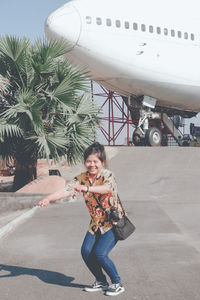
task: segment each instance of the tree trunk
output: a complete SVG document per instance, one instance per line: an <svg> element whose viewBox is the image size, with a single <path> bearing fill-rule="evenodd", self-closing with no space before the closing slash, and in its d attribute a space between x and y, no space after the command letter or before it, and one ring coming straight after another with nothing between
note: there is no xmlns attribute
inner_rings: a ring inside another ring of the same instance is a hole
<svg viewBox="0 0 200 300"><path fill-rule="evenodd" d="M32 161L22 163L18 161L16 163L15 173L13 185L13 190L14 192L18 190L30 182L36 179L37 177L37 159L32 159Z"/></svg>

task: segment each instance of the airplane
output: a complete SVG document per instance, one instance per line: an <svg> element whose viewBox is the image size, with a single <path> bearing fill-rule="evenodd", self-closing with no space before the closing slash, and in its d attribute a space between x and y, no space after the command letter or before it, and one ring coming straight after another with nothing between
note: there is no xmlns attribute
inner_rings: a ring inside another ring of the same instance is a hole
<svg viewBox="0 0 200 300"><path fill-rule="evenodd" d="M92 80L107 88L120 94L132 110L138 110L140 114L139 120L133 136L135 145L146 144L154 146L160 146L162 137L159 128L150 126L150 121L161 117L162 112L169 116L178 115L185 117L194 117L200 110L200 2L196 0L115 0L71 0L50 14L45 23L45 33L48 39L53 40L65 39L70 45L70 50L66 55L73 65L80 66L86 66L90 74Z"/></svg>

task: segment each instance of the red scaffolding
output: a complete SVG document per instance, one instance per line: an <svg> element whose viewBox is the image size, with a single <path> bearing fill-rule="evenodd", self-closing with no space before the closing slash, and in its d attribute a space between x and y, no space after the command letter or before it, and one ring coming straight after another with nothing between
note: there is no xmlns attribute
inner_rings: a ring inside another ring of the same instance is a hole
<svg viewBox="0 0 200 300"><path fill-rule="evenodd" d="M115 146L116 145L123 145L130 146L131 142L130 141L130 127L133 122L130 117L130 113L128 107L122 97L118 94L112 91L108 90L102 86L98 85L96 86L94 91L94 85L92 81L91 85L93 98L98 104L101 103L101 107L103 114L101 118L102 121L100 126L100 130L109 145ZM126 141L125 143L119 142L119 136L123 136Z"/></svg>

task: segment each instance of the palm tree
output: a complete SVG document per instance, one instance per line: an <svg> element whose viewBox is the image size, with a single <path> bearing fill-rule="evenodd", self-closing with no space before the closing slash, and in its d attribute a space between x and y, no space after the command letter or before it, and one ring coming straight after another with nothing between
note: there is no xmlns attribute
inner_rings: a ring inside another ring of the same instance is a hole
<svg viewBox="0 0 200 300"><path fill-rule="evenodd" d="M9 86L6 92L2 93L0 121L0 155L3 160L14 159L16 163L16 170L13 188L14 191L18 189L37 177L36 166L38 158L54 159L54 161L58 161L64 155L70 164L76 163L80 159L85 148L93 141L96 129L99 122L98 115L99 108L92 102L89 90L89 83L84 70L72 67L69 62L63 59L62 55L66 53L66 45L63 41L57 42L50 42L38 39L33 46L27 38L20 39L13 36L0 37L0 74L9 81Z"/></svg>

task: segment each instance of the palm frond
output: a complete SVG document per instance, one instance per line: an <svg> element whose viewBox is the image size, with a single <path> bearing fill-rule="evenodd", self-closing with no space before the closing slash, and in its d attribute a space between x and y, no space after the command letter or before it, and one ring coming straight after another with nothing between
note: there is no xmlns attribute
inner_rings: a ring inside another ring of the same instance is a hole
<svg viewBox="0 0 200 300"><path fill-rule="evenodd" d="M46 87L51 85L52 79L56 71L57 65L57 59L59 62L59 57L68 51L68 47L67 44L61 41L57 42L50 42L45 39L38 39L35 43L32 48L31 59L32 68L33 68L35 72L35 76L33 79L32 86L35 85L37 90L41 90L41 88L45 89Z"/></svg>
<svg viewBox="0 0 200 300"><path fill-rule="evenodd" d="M10 36L6 35L5 37L0 37L0 51L4 56L8 56L9 57L15 62L17 62L18 61L20 57L30 44L30 41L26 38L18 38L14 36Z"/></svg>
<svg viewBox="0 0 200 300"><path fill-rule="evenodd" d="M8 78L10 82L10 95L19 88L27 86L27 82L29 81L30 73L30 41L26 38L18 38L14 36L8 36L8 35L4 37L0 37L0 60L1 74Z"/></svg>
<svg viewBox="0 0 200 300"><path fill-rule="evenodd" d="M32 91L28 90L21 90L17 98L16 99L18 103L16 105L9 107L6 111L1 114L2 117L8 121L13 124L17 124L19 128L23 128L24 134L25 137L30 135L30 131L40 132L44 130L43 122L42 117L42 109L44 105L44 103L42 102L33 95L32 96Z"/></svg>
<svg viewBox="0 0 200 300"><path fill-rule="evenodd" d="M9 124L6 119L2 118L0 120L0 141L3 141L4 139L4 137L8 137L8 136L12 137L17 136L19 137L23 135L23 130L20 129L17 125L13 124Z"/></svg>
<svg viewBox="0 0 200 300"><path fill-rule="evenodd" d="M28 106L24 103L21 103L16 105L12 107L11 107L1 114L4 118L8 120L15 119L16 119L17 122L17 118L21 116L22 118L22 115L27 115L30 119L31 120L33 119L32 116L31 112Z"/></svg>
<svg viewBox="0 0 200 300"><path fill-rule="evenodd" d="M66 138L63 134L63 132L57 131L53 131L55 132L47 133L42 133L44 134L39 136L33 135L35 136L30 136L28 139L37 144L38 150L38 154L42 157L50 158L50 155L54 157L54 159L56 155L56 159L59 159L59 152L63 154L63 156L66 152L66 147L68 146L68 142Z"/></svg>
<svg viewBox="0 0 200 300"><path fill-rule="evenodd" d="M88 91L88 87L89 87L88 83L88 79L86 78L85 74L81 73L81 70L75 70L77 71L69 70L68 74L66 75L54 90L54 96L59 98L60 97L68 95L73 95L73 96L78 94L80 90L84 91Z"/></svg>
<svg viewBox="0 0 200 300"><path fill-rule="evenodd" d="M43 39L39 38L35 41L34 46L34 48L33 48L35 52L40 53L41 57L45 60L44 61L49 57L50 57L53 59L57 58L67 53L70 49L70 45L65 41L61 39L58 41L48 41L47 39Z"/></svg>
<svg viewBox="0 0 200 300"><path fill-rule="evenodd" d="M74 164L78 161L82 160L83 153L87 146L91 144L94 140L95 134L95 129L91 127L87 120L82 122L77 122L71 125L68 129L67 136L69 137L70 143L70 147L68 147L67 154L68 163L70 164Z"/></svg>
<svg viewBox="0 0 200 300"><path fill-rule="evenodd" d="M93 101L92 100L91 93L85 93L81 95L76 103L78 104L76 108L76 114L79 115L91 115L98 114L100 111L101 110L99 106Z"/></svg>

